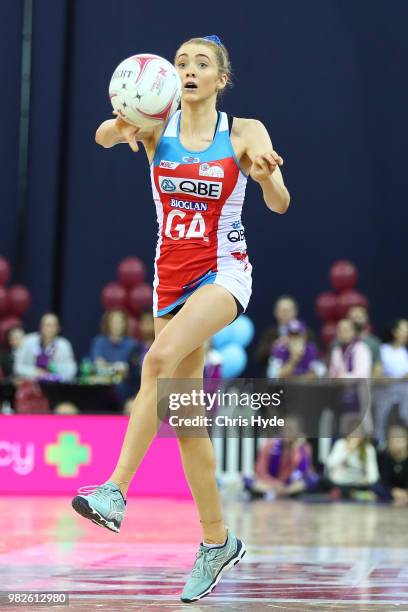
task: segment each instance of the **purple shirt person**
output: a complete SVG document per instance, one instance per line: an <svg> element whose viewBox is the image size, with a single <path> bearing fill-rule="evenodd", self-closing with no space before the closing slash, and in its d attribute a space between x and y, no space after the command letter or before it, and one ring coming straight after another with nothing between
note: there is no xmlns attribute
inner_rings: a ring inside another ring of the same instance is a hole
<svg viewBox="0 0 408 612"><path fill-rule="evenodd" d="M267 376L270 378L285 378L294 376L299 377L312 378L323 375L325 371L324 365L320 362L318 350L316 346L313 342L307 340L307 332L305 323L298 319L292 319L287 326L287 335L279 339L273 344L267 370Z"/></svg>

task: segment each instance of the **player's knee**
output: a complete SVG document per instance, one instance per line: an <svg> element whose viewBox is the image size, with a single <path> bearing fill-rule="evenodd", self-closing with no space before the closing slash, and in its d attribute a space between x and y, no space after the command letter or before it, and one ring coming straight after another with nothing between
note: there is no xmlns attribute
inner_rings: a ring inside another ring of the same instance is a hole
<svg viewBox="0 0 408 612"><path fill-rule="evenodd" d="M156 377L165 377L171 370L173 358L172 352L167 347L155 346L154 343L146 354L143 363L144 374Z"/></svg>

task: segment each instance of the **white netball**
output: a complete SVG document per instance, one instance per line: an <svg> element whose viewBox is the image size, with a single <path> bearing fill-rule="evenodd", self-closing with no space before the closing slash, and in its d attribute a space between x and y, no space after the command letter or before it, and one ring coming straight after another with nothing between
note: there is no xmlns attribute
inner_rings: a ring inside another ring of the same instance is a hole
<svg viewBox="0 0 408 612"><path fill-rule="evenodd" d="M109 95L113 107L125 121L141 127L152 127L167 120L177 109L181 98L181 81L174 66L164 58L151 54L139 54L128 58L121 62L115 70L112 76L109 87Z"/></svg>

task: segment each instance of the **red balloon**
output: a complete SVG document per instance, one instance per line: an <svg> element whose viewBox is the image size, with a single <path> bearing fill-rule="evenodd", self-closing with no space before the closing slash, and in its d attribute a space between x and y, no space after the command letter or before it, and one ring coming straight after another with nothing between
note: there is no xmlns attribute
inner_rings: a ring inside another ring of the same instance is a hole
<svg viewBox="0 0 408 612"><path fill-rule="evenodd" d="M14 285L9 288L8 293L9 308L8 309L10 314L18 316L23 315L27 311L31 304L31 296L28 290L24 286L18 285Z"/></svg>
<svg viewBox="0 0 408 612"><path fill-rule="evenodd" d="M8 311L8 292L4 287L0 286L0 316L5 315Z"/></svg>
<svg viewBox="0 0 408 612"><path fill-rule="evenodd" d="M127 257L119 264L118 269L118 278L120 283L124 286L128 288L132 287L139 284L143 282L145 277L145 265L143 261L138 258L132 257Z"/></svg>
<svg viewBox="0 0 408 612"><path fill-rule="evenodd" d="M357 291L351 289L343 292L338 296L337 301L336 312L339 319L347 316L349 309L353 306L363 306L367 308L369 304L367 299L364 295Z"/></svg>
<svg viewBox="0 0 408 612"><path fill-rule="evenodd" d="M101 301L104 308L106 310L120 309L123 310L126 308L126 303L127 293L124 287L118 283L112 282L107 285L102 291L101 296Z"/></svg>
<svg viewBox="0 0 408 612"><path fill-rule="evenodd" d="M329 277L332 287L338 291L341 291L347 289L352 289L356 284L358 279L358 275L356 267L352 262L345 260L339 260L332 265L330 269Z"/></svg>
<svg viewBox="0 0 408 612"><path fill-rule="evenodd" d="M130 336L138 340L140 339L140 324L139 320L135 317L129 315L128 320L129 318L129 332Z"/></svg>
<svg viewBox="0 0 408 612"><path fill-rule="evenodd" d="M10 265L6 259L0 256L0 285L5 285L8 281L10 277L11 271Z"/></svg>
<svg viewBox="0 0 408 612"><path fill-rule="evenodd" d="M336 315L337 296L332 292L322 292L317 298L315 306L318 314L321 319L325 320L334 319Z"/></svg>
<svg viewBox="0 0 408 612"><path fill-rule="evenodd" d="M151 307L153 294L151 285L144 283L133 288L129 291L128 298L128 307L131 313L137 316L141 313L143 309L147 307Z"/></svg>
<svg viewBox="0 0 408 612"><path fill-rule="evenodd" d="M330 345L333 340L334 340L336 333L336 329L337 325L335 321L328 321L322 326L321 331L321 338L323 342L326 346Z"/></svg>
<svg viewBox="0 0 408 612"><path fill-rule="evenodd" d="M22 320L14 316L10 316L5 318L0 321L0 344L6 344L7 340L7 335L10 329L17 327L22 327Z"/></svg>

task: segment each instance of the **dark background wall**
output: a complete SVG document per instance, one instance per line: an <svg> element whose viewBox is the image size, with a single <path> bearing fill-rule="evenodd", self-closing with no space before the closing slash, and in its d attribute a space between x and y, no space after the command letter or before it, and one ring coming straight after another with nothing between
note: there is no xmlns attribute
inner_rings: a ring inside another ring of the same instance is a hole
<svg viewBox="0 0 408 612"><path fill-rule="evenodd" d="M141 3L129 0L34 0L29 186L22 278L32 292L35 300L25 323L32 330L45 310L58 308L65 334L72 339L78 358L84 354L99 325L101 287L114 278L117 262L129 253L145 258L151 281L157 228L145 157L123 146L105 151L94 143L94 130L111 113L106 89L114 67L126 56L140 52L152 52L172 59L179 43L192 36L217 33L229 48L236 78L235 85L222 102L223 108L236 116L259 118L267 125L275 147L285 159L284 176L293 200L287 216L274 215L263 204L257 184L249 184L243 218L254 272L254 291L248 312L260 331L270 320L272 303L279 294L289 292L299 299L303 317L315 326L314 301L319 292L328 287L327 270L336 258L349 258L357 264L360 274L359 288L370 298L374 323L379 329L388 318L408 312L406 281L408 211L406 197L407 87L406 80L408 3L404 0L340 0L223 2L216 8L210 4L178 2ZM22 0L3 0L0 27L1 112L0 253L14 261L16 256L17 173Z"/></svg>

